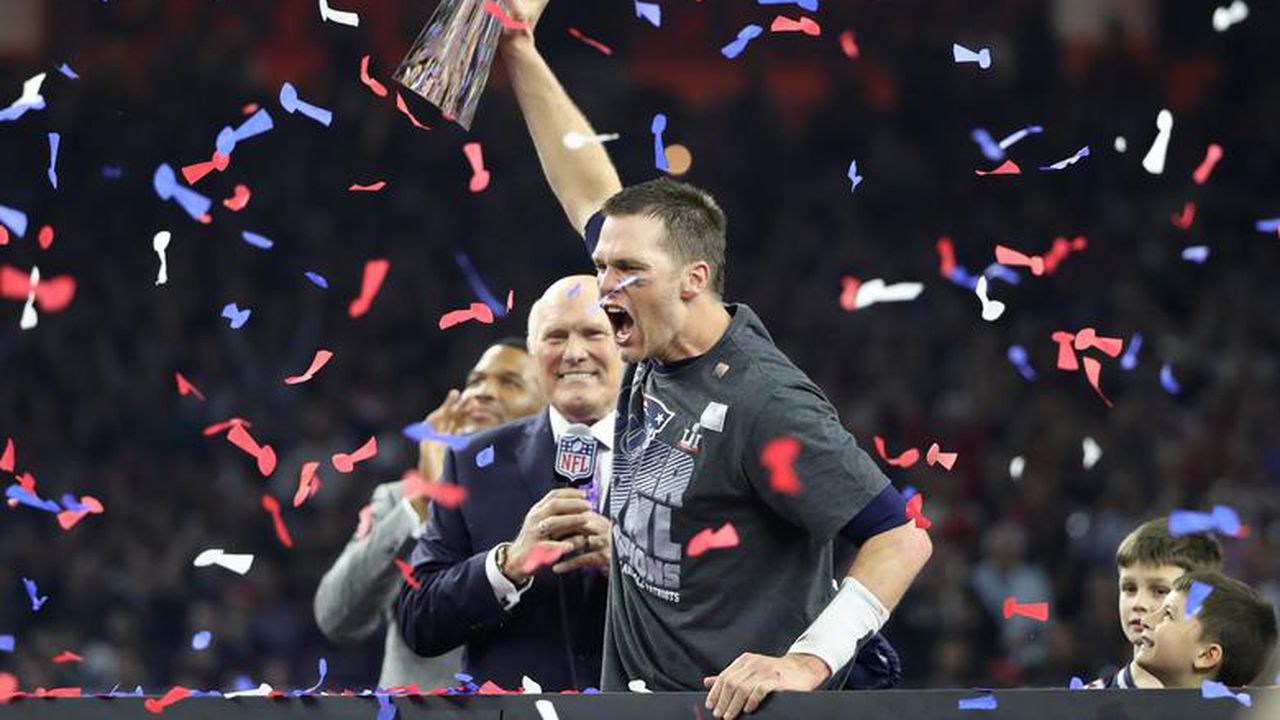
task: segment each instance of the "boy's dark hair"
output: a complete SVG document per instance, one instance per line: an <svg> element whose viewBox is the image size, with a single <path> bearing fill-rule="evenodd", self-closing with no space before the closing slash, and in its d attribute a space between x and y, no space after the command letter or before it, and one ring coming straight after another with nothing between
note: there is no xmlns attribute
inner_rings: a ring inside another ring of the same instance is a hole
<svg viewBox="0 0 1280 720"><path fill-rule="evenodd" d="M718 296L723 296L726 234L726 217L711 194L691 185L662 177L625 188L608 199L600 210L605 217L637 215L647 216L661 221L665 229L664 248L680 266L695 261L704 261L710 266L709 287Z"/></svg>
<svg viewBox="0 0 1280 720"><path fill-rule="evenodd" d="M500 346L518 349L527 353L528 351L528 346L524 338L518 336L510 335L499 338L490 345L493 346Z"/></svg>
<svg viewBox="0 0 1280 720"><path fill-rule="evenodd" d="M1201 639L1217 643L1222 646L1223 658L1214 679L1229 686L1241 686L1252 682L1264 669L1277 643L1277 626L1274 607L1247 584L1214 571L1200 570L1182 575L1174 584L1174 589L1185 594L1195 581L1212 586L1213 590L1204 601L1196 616L1201 625Z"/></svg>
<svg viewBox="0 0 1280 720"><path fill-rule="evenodd" d="M1136 564L1155 565L1175 565L1188 572L1202 570L1222 570L1222 547L1216 537L1207 533L1198 533L1174 536L1169 533L1167 517L1160 517L1143 523L1131 532L1119 545L1116 555L1116 564L1123 569Z"/></svg>

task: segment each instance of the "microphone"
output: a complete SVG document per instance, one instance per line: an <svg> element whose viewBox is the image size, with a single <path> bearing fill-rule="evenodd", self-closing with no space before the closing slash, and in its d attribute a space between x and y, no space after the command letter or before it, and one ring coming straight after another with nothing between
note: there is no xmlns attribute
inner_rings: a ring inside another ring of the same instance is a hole
<svg viewBox="0 0 1280 720"><path fill-rule="evenodd" d="M557 476L557 484L562 487L580 487L588 483L594 478L598 449L598 444L586 425L579 423L569 425L557 444L554 469Z"/></svg>

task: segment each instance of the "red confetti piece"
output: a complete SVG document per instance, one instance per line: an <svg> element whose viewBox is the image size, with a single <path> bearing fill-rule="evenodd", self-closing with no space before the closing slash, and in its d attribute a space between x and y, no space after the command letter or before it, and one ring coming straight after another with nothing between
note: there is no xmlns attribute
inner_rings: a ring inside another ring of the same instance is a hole
<svg viewBox="0 0 1280 720"><path fill-rule="evenodd" d="M1113 403L1105 395L1100 388L1100 375L1101 365L1099 361L1091 357L1084 357L1082 361L1085 374L1088 381L1095 391L1108 407L1112 407Z"/></svg>
<svg viewBox="0 0 1280 720"><path fill-rule="evenodd" d="M762 450L760 464L769 471L769 482L771 490L781 494L794 495L799 493L801 489L800 481L793 468L794 461L798 458L801 448L799 440L790 436L783 436L769 441Z"/></svg>
<svg viewBox="0 0 1280 720"><path fill-rule="evenodd" d="M394 561L405 583L415 590L422 590L422 583L414 577L412 567L407 561L396 557Z"/></svg>
<svg viewBox="0 0 1280 720"><path fill-rule="evenodd" d="M4 225L0 224L0 246L4 246L9 244L9 233L7 229Z"/></svg>
<svg viewBox="0 0 1280 720"><path fill-rule="evenodd" d="M1087 249L1087 239L1083 236L1079 236L1069 241L1064 237L1056 237L1049 252L1044 255L1044 262L1045 272L1049 274L1054 273L1061 262L1073 252L1079 252Z"/></svg>
<svg viewBox="0 0 1280 720"><path fill-rule="evenodd" d="M802 32L807 35L812 36L818 36L821 32L820 26L811 18L803 16L795 20L780 15L774 18L770 28L771 32Z"/></svg>
<svg viewBox="0 0 1280 720"><path fill-rule="evenodd" d="M0 454L0 469L6 472L13 473L15 468L16 456L15 446L12 438L8 438L6 444L3 454Z"/></svg>
<svg viewBox="0 0 1280 720"><path fill-rule="evenodd" d="M1196 212L1196 205L1193 201L1189 201L1184 204L1181 214L1170 217L1172 224L1179 229L1186 230L1193 224Z"/></svg>
<svg viewBox="0 0 1280 720"><path fill-rule="evenodd" d="M263 445L259 446L246 429L244 424L232 424L226 438L234 445L255 458L259 472L265 477L270 476L276 467L277 457L271 445Z"/></svg>
<svg viewBox="0 0 1280 720"><path fill-rule="evenodd" d="M230 429L234 426L241 425L247 428L252 427L252 423L238 417L233 417L227 420L207 426L203 431L203 435L210 436L218 434Z"/></svg>
<svg viewBox="0 0 1280 720"><path fill-rule="evenodd" d="M490 324L494 322L494 316L492 310L487 304L481 302L472 303L468 309L450 311L441 317L438 324L440 330L445 330L469 320L473 320L485 324Z"/></svg>
<svg viewBox="0 0 1280 720"><path fill-rule="evenodd" d="M349 317L353 319L360 317L367 313L383 282L390 268L390 262L385 259L374 259L366 262L363 273L361 291L360 295L350 303L348 310Z"/></svg>
<svg viewBox="0 0 1280 720"><path fill-rule="evenodd" d="M175 372L175 379L177 386L177 390L180 396L194 395L201 401L205 401L205 397L201 391L188 380L179 372Z"/></svg>
<svg viewBox="0 0 1280 720"><path fill-rule="evenodd" d="M299 483L293 499L293 507L298 508L308 499L314 496L322 488L322 480L317 473L320 463L316 461L308 461L303 464L300 474Z"/></svg>
<svg viewBox="0 0 1280 720"><path fill-rule="evenodd" d="M327 349L321 349L316 352L308 369L301 375L288 377L283 380L286 385L293 385L303 383L312 379L316 373L326 365L335 354Z"/></svg>
<svg viewBox="0 0 1280 720"><path fill-rule="evenodd" d="M957 453L942 452L938 443L934 442L927 451L926 456L926 460L929 466L942 465L947 471L951 470L958 457Z"/></svg>
<svg viewBox="0 0 1280 720"><path fill-rule="evenodd" d="M920 453L918 449L914 448L909 448L896 457L891 457L887 454L885 441L883 437L879 435L875 435L873 439L875 447L878 453L887 464L905 469L909 468L916 464L920 458Z"/></svg>
<svg viewBox="0 0 1280 720"><path fill-rule="evenodd" d="M856 309L856 297L857 291L861 284L860 280L851 276L845 276L841 278L842 288L839 300L840 307L844 310L851 312Z"/></svg>
<svg viewBox="0 0 1280 720"><path fill-rule="evenodd" d="M687 548L688 556L697 557L711 549L727 549L739 546L740 539L732 523L726 522L721 528L714 530L707 528L696 534L689 542Z"/></svg>
<svg viewBox="0 0 1280 720"><path fill-rule="evenodd" d="M491 0L487 0L482 5L483 10L488 14L496 19L502 24L505 29L512 30L523 30L527 29L527 25L523 22L515 20L508 15L500 4Z"/></svg>
<svg viewBox="0 0 1280 720"><path fill-rule="evenodd" d="M242 107L242 114L247 116L256 113L259 109L259 105L256 103L248 103Z"/></svg>
<svg viewBox="0 0 1280 720"><path fill-rule="evenodd" d="M360 67L360 81L365 85L378 97L385 97L389 94L386 86L370 76L369 71L370 56L366 55L362 57Z"/></svg>
<svg viewBox="0 0 1280 720"><path fill-rule="evenodd" d="M847 57L852 60L857 60L860 56L860 50L856 42L853 29L847 29L840 35L840 42L842 50Z"/></svg>
<svg viewBox="0 0 1280 720"><path fill-rule="evenodd" d="M1022 174L1020 167L1010 159L1004 161L1001 165L991 171L975 170L975 173L980 176L997 175L1018 175Z"/></svg>
<svg viewBox="0 0 1280 720"><path fill-rule="evenodd" d="M597 40L590 38L573 26L567 29L569 35L596 49L607 56L611 56L614 52L610 47Z"/></svg>
<svg viewBox="0 0 1280 720"><path fill-rule="evenodd" d="M1216 165L1223 155L1223 148L1216 143L1210 143L1207 149L1205 158L1193 173L1193 179L1195 183L1201 185L1205 184Z"/></svg>
<svg viewBox="0 0 1280 720"><path fill-rule="evenodd" d="M154 714L160 714L166 708L190 696L191 692L189 689L179 686L174 686L159 699L149 698L144 701L144 706L147 711Z"/></svg>
<svg viewBox="0 0 1280 720"><path fill-rule="evenodd" d="M1072 348L1074 334L1064 331L1055 331L1051 337L1054 342L1058 343L1058 347L1057 368L1061 370L1074 371L1079 369L1079 364L1075 354Z"/></svg>
<svg viewBox="0 0 1280 720"><path fill-rule="evenodd" d="M564 554L565 550L555 547L549 547L543 544L535 544L527 555L521 569L525 573L530 574L534 573L539 569L553 564Z"/></svg>
<svg viewBox="0 0 1280 720"><path fill-rule="evenodd" d="M234 212L242 210L250 200L251 192L248 186L241 184L237 184L231 197L225 199L221 202L226 208Z"/></svg>
<svg viewBox="0 0 1280 720"><path fill-rule="evenodd" d="M949 279L957 264L955 253L954 245L951 238L943 236L939 238L936 244L936 249L939 256L939 270L942 277Z"/></svg>
<svg viewBox="0 0 1280 720"><path fill-rule="evenodd" d="M425 497L431 501L450 509L456 508L464 502L467 496L467 488L456 484L427 480L415 469L406 472L402 478L401 492L404 497L411 500L420 497Z"/></svg>
<svg viewBox="0 0 1280 720"><path fill-rule="evenodd" d="M51 659L54 664L61 664L75 662L82 662L83 658L74 652L68 651L63 651L63 652Z"/></svg>
<svg viewBox="0 0 1280 720"><path fill-rule="evenodd" d="M1097 349L1113 358L1119 356L1123 350L1123 339L1098 336L1095 329L1087 326L1074 335L1073 346L1075 350L1080 351L1091 349Z"/></svg>
<svg viewBox="0 0 1280 720"><path fill-rule="evenodd" d="M1033 275L1038 276L1043 275L1045 271L1045 262L1043 257L1032 255L1028 255L1014 249L1001 245L995 245L995 258L997 263L1011 267L1028 267Z"/></svg>
<svg viewBox="0 0 1280 720"><path fill-rule="evenodd" d="M100 501L91 496L82 496L79 501L80 505L85 506L84 510L65 510L57 514L57 518L60 526L64 531L68 531L77 524L82 519L89 514L103 514L104 508Z"/></svg>
<svg viewBox="0 0 1280 720"><path fill-rule="evenodd" d="M226 170L229 165L230 156L215 151L210 161L195 163L182 167L182 175L189 185L194 185L214 170L221 172Z"/></svg>
<svg viewBox="0 0 1280 720"><path fill-rule="evenodd" d="M42 250L47 250L51 246L54 239L54 230L50 225L45 225L40 228L37 239L39 248Z"/></svg>
<svg viewBox="0 0 1280 720"><path fill-rule="evenodd" d="M348 190L352 192L380 192L387 184L385 180L381 180L370 184L353 184L349 186Z"/></svg>
<svg viewBox="0 0 1280 720"><path fill-rule="evenodd" d="M19 690L20 684L16 676L8 672L0 671L0 705L8 704L13 697L23 694Z"/></svg>
<svg viewBox="0 0 1280 720"><path fill-rule="evenodd" d="M923 513L922 505L924 497L922 493L917 492L910 497L906 502L906 517L914 522L917 528L927 530L932 526L932 521L927 518Z"/></svg>
<svg viewBox="0 0 1280 720"><path fill-rule="evenodd" d="M359 448L351 453L337 453L332 456L331 461L335 469L343 474L353 472L355 464L373 457L378 453L376 437L372 437Z"/></svg>
<svg viewBox="0 0 1280 720"><path fill-rule="evenodd" d="M412 114L400 93L397 90L396 99L397 109L409 119L416 128L429 131L431 128L422 123Z"/></svg>
<svg viewBox="0 0 1280 720"><path fill-rule="evenodd" d="M1043 622L1047 622L1049 615L1048 602L1020 604L1014 596L1005 597L1003 604L1003 618L1009 619L1016 615Z"/></svg>
<svg viewBox="0 0 1280 720"><path fill-rule="evenodd" d="M473 193L481 192L488 186L490 179L490 172L484 168L482 145L478 142L470 142L463 145L462 149L472 169L473 174L469 182L469 190Z"/></svg>
<svg viewBox="0 0 1280 720"><path fill-rule="evenodd" d="M60 312L70 305L75 296L76 284L74 278L67 276L57 276L41 280L36 287L36 300L42 312L51 313ZM25 301L30 291L30 271L24 272L13 266L5 265L0 267L0 296L8 299Z"/></svg>
<svg viewBox="0 0 1280 720"><path fill-rule="evenodd" d="M262 508L271 515L276 535L279 540L284 547L289 548L293 548L293 542L281 514L281 509L278 500L269 494L264 494L262 498Z"/></svg>

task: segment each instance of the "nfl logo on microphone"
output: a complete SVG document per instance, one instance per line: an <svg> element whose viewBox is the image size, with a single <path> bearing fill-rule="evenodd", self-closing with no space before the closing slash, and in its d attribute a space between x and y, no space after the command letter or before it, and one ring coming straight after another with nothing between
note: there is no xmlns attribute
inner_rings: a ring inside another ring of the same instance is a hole
<svg viewBox="0 0 1280 720"><path fill-rule="evenodd" d="M555 469L556 473L573 481L584 481L589 479L593 476L597 446L595 439L589 436L565 435L560 440L558 444Z"/></svg>

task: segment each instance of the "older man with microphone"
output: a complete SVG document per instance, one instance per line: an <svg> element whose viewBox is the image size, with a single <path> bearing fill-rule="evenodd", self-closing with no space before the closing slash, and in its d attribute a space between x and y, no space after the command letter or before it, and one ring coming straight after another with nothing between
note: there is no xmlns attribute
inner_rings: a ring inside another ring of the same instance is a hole
<svg viewBox="0 0 1280 720"><path fill-rule="evenodd" d="M420 655L435 656L464 645L463 669L479 683L489 679L506 688L519 687L527 674L546 690L584 689L600 679L607 580L611 556L610 523L599 511L608 492L616 403L623 368L609 322L600 308L594 276L570 276L554 283L530 310L528 342L549 407L538 415L475 434L464 449L447 452L441 481L466 488L466 500L452 508L433 502L426 530L412 558L415 583L403 586L397 605L398 624L407 646Z"/></svg>

